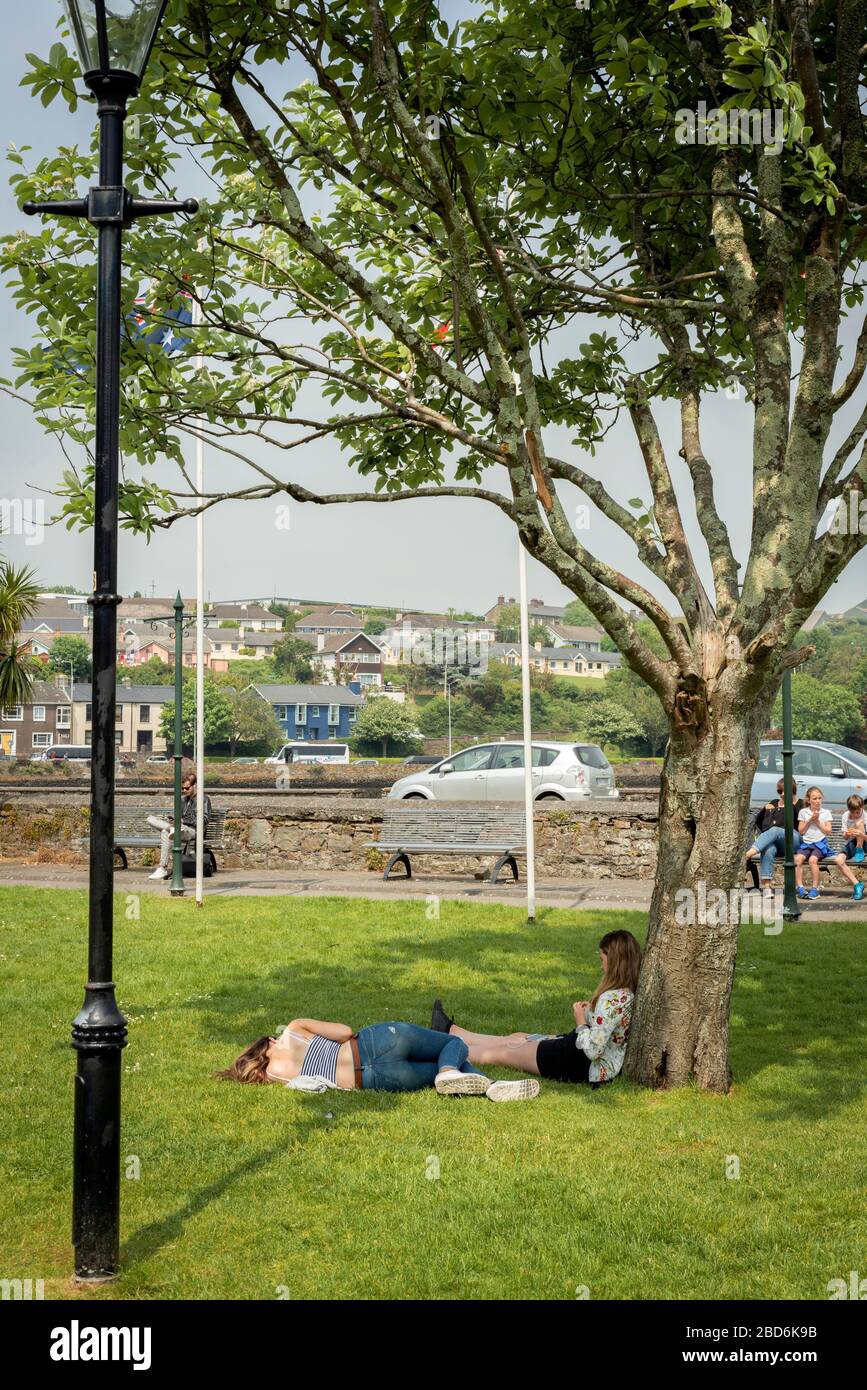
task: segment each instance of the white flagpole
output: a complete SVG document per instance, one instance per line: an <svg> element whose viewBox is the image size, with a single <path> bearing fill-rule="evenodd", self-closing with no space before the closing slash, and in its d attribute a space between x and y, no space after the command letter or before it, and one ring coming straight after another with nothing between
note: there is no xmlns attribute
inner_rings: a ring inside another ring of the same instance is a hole
<svg viewBox="0 0 867 1390"><path fill-rule="evenodd" d="M524 794L526 831L527 915L529 923L535 922L535 840L534 833L532 767L532 739L530 693L530 657L526 554L519 535L518 540L521 656L524 765Z"/></svg>
<svg viewBox="0 0 867 1390"><path fill-rule="evenodd" d="M197 794L196 811L195 901L198 907L203 906L203 876L204 800L205 791L204 772L204 513L199 511L196 518L196 737L195 741ZM204 440L200 437L196 437L196 490L200 499L204 488ZM192 321L197 328L201 325L201 306L195 296L192 300ZM201 380L204 369L204 356L200 351L196 359L197 378Z"/></svg>

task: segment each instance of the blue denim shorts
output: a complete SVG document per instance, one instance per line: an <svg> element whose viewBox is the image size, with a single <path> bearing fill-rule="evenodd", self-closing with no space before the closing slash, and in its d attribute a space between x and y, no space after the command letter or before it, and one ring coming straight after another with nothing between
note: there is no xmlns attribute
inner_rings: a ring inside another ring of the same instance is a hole
<svg viewBox="0 0 867 1390"><path fill-rule="evenodd" d="M822 840L814 842L806 842L802 841L799 852L804 855L806 859L815 858L821 861L830 856L832 852L829 842L827 838L823 838Z"/></svg>

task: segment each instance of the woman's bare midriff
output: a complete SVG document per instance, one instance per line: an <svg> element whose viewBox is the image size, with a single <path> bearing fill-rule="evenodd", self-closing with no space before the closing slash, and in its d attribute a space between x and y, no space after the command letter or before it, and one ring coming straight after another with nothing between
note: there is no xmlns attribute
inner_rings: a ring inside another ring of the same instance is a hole
<svg viewBox="0 0 867 1390"><path fill-rule="evenodd" d="M341 1044L338 1054L336 1073L337 1084L344 1089L354 1089L356 1085L355 1066L351 1045L349 1042Z"/></svg>
<svg viewBox="0 0 867 1390"><path fill-rule="evenodd" d="M287 1045L281 1045L272 1053L268 1069L269 1076L276 1079L291 1080L298 1076L309 1044L308 1040L290 1036ZM340 1045L337 1058L336 1073L336 1084L342 1089L356 1089L355 1067L351 1044L347 1042Z"/></svg>

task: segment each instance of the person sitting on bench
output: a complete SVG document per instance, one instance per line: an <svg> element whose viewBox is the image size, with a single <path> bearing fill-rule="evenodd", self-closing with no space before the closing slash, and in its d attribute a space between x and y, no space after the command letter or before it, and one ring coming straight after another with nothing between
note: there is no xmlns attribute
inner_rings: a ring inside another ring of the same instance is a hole
<svg viewBox="0 0 867 1390"><path fill-rule="evenodd" d="M761 861L761 872L762 886L766 895L773 894L774 867L777 856L785 851L785 817L784 780L780 778L777 784L777 799L770 801L758 810L753 825L755 836L753 844L747 852L747 867L751 874L754 888L759 887L756 861ZM799 816L804 804L797 796L797 781L792 781L793 821L794 831L793 848L796 853L800 846L800 835L798 829Z"/></svg>
<svg viewBox="0 0 867 1390"><path fill-rule="evenodd" d="M195 844L197 820L197 781L195 773L184 774L182 785L183 796L180 829L182 852L186 851L191 843ZM161 832L161 849L159 865L149 877L155 880L166 880L169 876L169 858L173 847L174 829L173 815L163 818L148 816L147 823ZM205 793L204 798L204 818L203 839L207 838L208 824L211 814L211 800Z"/></svg>

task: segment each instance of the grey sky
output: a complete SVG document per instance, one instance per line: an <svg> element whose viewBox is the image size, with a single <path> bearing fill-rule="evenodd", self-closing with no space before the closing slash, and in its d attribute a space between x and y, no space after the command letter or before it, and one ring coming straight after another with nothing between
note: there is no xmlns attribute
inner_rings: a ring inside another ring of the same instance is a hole
<svg viewBox="0 0 867 1390"><path fill-rule="evenodd" d="M445 499L397 504L317 508L292 505L290 529L279 529L274 502L224 504L209 512L206 523L206 591L214 598L276 593L352 599L373 604L484 611L500 593L517 594L516 534L500 510L475 501ZM4 43L0 56L0 117L5 141L49 152L60 143L88 143L94 114L87 103L72 117L58 102L46 109L19 85L28 51L46 54L56 35L59 0L31 0L27 6L4 6ZM747 556L750 526L751 410L720 392L705 403L705 442L717 485L719 503L739 558ZM0 394L0 429L4 443L1 496L35 498L57 485L64 460L56 441L44 438L25 406ZM194 523L188 520L149 544L122 531L119 552L120 591L194 591ZM90 588L91 539L53 526L42 545L26 545L23 538L4 536L1 551L15 561L34 566L45 585L64 582ZM550 449L603 476L610 491L622 501L647 493L647 484L630 425L622 422L609 436L596 461L577 457L568 431L553 429L546 436ZM293 454L296 480L320 490L360 489L361 484L330 445L311 445L303 461ZM662 595L664 591L640 568L632 547L618 529L593 512L590 529L580 536L591 548ZM0 375L10 375L10 347L30 344L31 321L17 310L4 288L0 321ZM867 557L863 552L828 594L823 608L843 610L867 597ZM687 472L679 457L674 403L658 412L680 498L691 496ZM550 603L567 601L570 596L546 569L530 561L530 592ZM209 487L219 480L235 488L249 481L239 466L208 459ZM0 226L5 234L25 224L4 180L0 189ZM838 444L851 420L854 409L841 412L831 443ZM685 506L698 554L704 555L690 507ZM844 329L848 363L855 334L853 320ZM181 197L199 191L185 185Z"/></svg>

